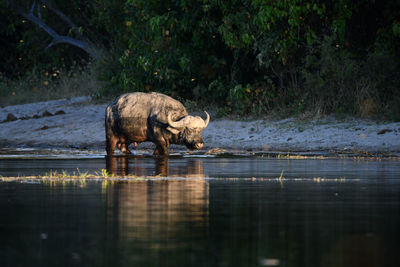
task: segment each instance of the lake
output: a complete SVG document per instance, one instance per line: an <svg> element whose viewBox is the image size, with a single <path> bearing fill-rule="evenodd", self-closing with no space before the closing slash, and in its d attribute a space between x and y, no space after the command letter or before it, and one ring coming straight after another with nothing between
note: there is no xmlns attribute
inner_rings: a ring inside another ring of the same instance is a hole
<svg viewBox="0 0 400 267"><path fill-rule="evenodd" d="M375 158L360 160L355 158L337 159L285 159L258 157L220 157L199 155L158 158L140 156L132 157L115 157L107 160L100 155L67 157L23 157L18 155L0 158L0 176L44 175L51 172L80 173L101 173L103 168L119 177L114 179L77 179L73 180L23 179L0 181L0 266L373 266L400 266L400 160Z"/></svg>

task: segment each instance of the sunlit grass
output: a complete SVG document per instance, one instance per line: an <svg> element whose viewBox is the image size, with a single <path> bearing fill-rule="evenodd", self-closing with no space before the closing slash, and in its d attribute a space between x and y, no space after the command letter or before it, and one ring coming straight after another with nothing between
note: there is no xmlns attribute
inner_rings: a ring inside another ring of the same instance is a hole
<svg viewBox="0 0 400 267"><path fill-rule="evenodd" d="M284 171L283 169L282 171L279 178L277 179L282 180L283 179L283 175Z"/></svg>
<svg viewBox="0 0 400 267"><path fill-rule="evenodd" d="M282 152L255 151L247 151L240 153L235 152L225 149L217 148L206 151L204 155L211 156L230 158L241 157L257 157L271 159L303 160L316 160L339 159L348 159L364 161L365 160L371 160L375 161L390 160L400 161L400 157L392 152L379 152L373 153L366 151L344 150L322 151L298 152L293 151L291 152Z"/></svg>
<svg viewBox="0 0 400 267"><path fill-rule="evenodd" d="M22 176L12 176L8 177L0 176L0 182L39 182L48 183L61 182L59 183L73 182L86 183L86 181L98 181L102 182L102 187L104 191L110 183L121 181L127 182L144 181L155 181L178 180L187 181L198 180L209 181L214 180L236 182L278 182L282 184L286 182L313 182L317 183L332 182L342 183L351 181L354 182L358 182L362 179L346 179L346 177L335 177L331 178L325 177L307 177L285 178L283 169L278 177L186 177L185 175L177 176L150 175L148 176L139 176L131 174L125 175L117 175L109 173L106 169L102 169L101 172L96 172L93 174L77 172L70 174L65 171L58 172L54 171L42 175Z"/></svg>

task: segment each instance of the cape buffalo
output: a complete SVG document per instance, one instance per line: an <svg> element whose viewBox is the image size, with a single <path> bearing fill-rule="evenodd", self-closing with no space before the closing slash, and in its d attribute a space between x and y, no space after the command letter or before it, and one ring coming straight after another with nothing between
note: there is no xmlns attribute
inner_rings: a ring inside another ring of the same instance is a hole
<svg viewBox="0 0 400 267"><path fill-rule="evenodd" d="M189 149L201 149L204 145L202 138L202 132L208 125L211 116L206 112L206 121L198 116L192 116L188 114L184 106L178 101L168 96L158 93L146 93L136 92L121 95L113 102L107 106L105 118L106 146L107 155L113 155L116 144L123 153L130 154L128 147L132 142L136 146L140 143L146 141L150 141L156 144L154 155L168 155L168 146L171 144L186 145Z"/></svg>

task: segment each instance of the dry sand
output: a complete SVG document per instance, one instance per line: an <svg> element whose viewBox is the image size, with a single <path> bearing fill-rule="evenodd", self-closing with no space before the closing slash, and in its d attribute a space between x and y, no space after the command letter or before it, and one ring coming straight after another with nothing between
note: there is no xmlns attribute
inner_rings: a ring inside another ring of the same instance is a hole
<svg viewBox="0 0 400 267"><path fill-rule="evenodd" d="M267 120L260 120L242 121L223 119L213 119L203 133L205 144L204 151L223 149L234 151L258 151L265 152L278 151L282 152L297 151L305 152L310 151L324 152L329 151L333 152L380 153L395 155L399 155L400 149L400 123L386 122L378 122L370 120L353 119L339 120L332 117L326 117L318 120L301 120L293 118L273 121ZM78 98L56 100L38 103L9 106L0 109L0 148L36 147L41 148L53 147L57 148L102 149L105 141L104 126L104 116L105 104L90 104L90 97L76 97ZM139 145L138 149L148 149L154 147L150 142ZM17 120L5 122L8 114L12 114ZM183 146L174 146L172 149L185 150ZM62 111L66 114L53 115L58 111ZM46 113L54 116L42 116Z"/></svg>

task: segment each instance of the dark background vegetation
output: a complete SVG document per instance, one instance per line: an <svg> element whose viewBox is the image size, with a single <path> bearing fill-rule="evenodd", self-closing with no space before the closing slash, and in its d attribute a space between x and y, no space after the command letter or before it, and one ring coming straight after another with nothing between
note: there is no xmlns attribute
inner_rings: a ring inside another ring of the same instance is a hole
<svg viewBox="0 0 400 267"><path fill-rule="evenodd" d="M400 0L362 0L358 1L344 0L300 0L272 1L251 0L247 1L189 0L130 0L126 1L104 0L87 1L83 0L52 0L51 4L70 18L76 26L69 25L47 7L45 1L39 1L33 12L38 16L39 6L42 20L60 34L74 38L88 41L95 46L99 58L95 59L82 49L63 43L47 48L52 39L46 32L19 14L5 1L0 2L0 39L1 43L0 88L1 104L13 102L12 98L27 101L32 100L31 95L83 94L88 93L99 99L110 99L124 92L141 91L158 91L197 105L206 105L215 107L219 115L233 114L262 116L272 112L281 116L305 114L348 114L363 117L387 118L400 121ZM15 3L28 13L34 1L14 1Z"/></svg>

